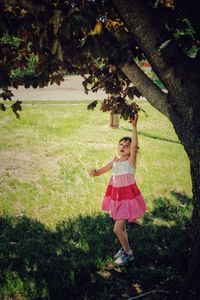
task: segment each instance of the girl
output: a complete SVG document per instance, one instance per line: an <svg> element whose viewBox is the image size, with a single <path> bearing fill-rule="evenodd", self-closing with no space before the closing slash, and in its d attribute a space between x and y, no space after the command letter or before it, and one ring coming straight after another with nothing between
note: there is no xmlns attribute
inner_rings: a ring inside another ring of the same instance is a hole
<svg viewBox="0 0 200 300"><path fill-rule="evenodd" d="M113 230L119 241L122 247L114 256L115 262L119 265L124 265L133 260L134 258L133 252L129 244L126 226L126 221L135 222L137 218L141 218L146 210L146 205L142 196L136 184L134 176L135 174L138 144L137 127L138 115L136 114L134 119L131 121L133 129L132 138L128 137L124 137L120 139L118 147L118 157L116 157L104 167L100 169L94 169L90 171L89 175L93 177L101 175L112 169L112 175L109 181L104 198L103 199L102 210L109 212L111 217L116 221Z"/></svg>

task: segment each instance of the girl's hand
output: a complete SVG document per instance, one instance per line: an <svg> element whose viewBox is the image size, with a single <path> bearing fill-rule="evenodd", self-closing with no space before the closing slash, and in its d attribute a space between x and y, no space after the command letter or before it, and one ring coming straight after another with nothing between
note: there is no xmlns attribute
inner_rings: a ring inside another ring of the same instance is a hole
<svg viewBox="0 0 200 300"><path fill-rule="evenodd" d="M138 118L138 114L136 113L134 117L135 118L131 120L131 123L133 127L136 127L137 125Z"/></svg>
<svg viewBox="0 0 200 300"><path fill-rule="evenodd" d="M97 176L97 170L96 169L92 169L89 173L89 177L90 176L92 177Z"/></svg>

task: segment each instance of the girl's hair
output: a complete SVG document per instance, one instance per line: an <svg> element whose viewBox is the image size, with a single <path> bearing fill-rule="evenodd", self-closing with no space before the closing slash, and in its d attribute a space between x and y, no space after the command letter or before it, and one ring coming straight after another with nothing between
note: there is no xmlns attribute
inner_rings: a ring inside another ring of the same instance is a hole
<svg viewBox="0 0 200 300"><path fill-rule="evenodd" d="M125 141L129 141L131 144L132 139L133 138L129 137L125 136L127 137L122 137L119 141L119 145L120 143L120 142ZM139 146L137 146L137 152L139 150Z"/></svg>
<svg viewBox="0 0 200 300"><path fill-rule="evenodd" d="M120 139L119 142L119 143L123 141L129 141L131 144L132 138L130 137L124 137Z"/></svg>

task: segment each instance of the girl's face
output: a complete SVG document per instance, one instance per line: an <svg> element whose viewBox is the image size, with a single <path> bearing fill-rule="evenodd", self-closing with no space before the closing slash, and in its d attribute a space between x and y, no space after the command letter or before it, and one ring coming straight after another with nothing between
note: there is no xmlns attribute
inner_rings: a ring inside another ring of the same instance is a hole
<svg viewBox="0 0 200 300"><path fill-rule="evenodd" d="M118 147L119 155L124 157L125 156L129 156L130 154L130 146L131 144L129 140L123 140L119 143Z"/></svg>

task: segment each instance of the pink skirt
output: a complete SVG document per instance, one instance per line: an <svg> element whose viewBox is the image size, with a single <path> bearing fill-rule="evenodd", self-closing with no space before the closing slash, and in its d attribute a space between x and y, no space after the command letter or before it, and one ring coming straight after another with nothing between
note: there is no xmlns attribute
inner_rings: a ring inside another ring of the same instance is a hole
<svg viewBox="0 0 200 300"><path fill-rule="evenodd" d="M125 180L127 185L123 186L120 184L115 182L115 177L111 176L109 183L107 187L105 195L103 199L102 210L110 213L110 217L116 220L127 220L130 222L134 222L143 216L146 210L146 205L143 197L139 189L136 184L132 175L127 174L126 176L123 176ZM127 175L128 175L130 177L127 179Z"/></svg>

